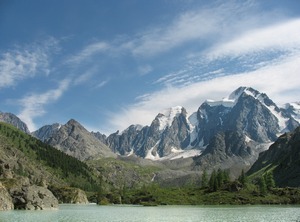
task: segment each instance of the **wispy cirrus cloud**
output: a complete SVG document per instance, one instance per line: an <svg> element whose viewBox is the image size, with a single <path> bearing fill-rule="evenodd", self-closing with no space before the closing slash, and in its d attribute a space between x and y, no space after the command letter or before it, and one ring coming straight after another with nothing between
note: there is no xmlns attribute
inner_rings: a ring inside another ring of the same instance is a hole
<svg viewBox="0 0 300 222"><path fill-rule="evenodd" d="M142 65L144 66L139 66L138 69L139 76L140 75L142 76L148 74L152 71L153 71L153 69L151 65Z"/></svg>
<svg viewBox="0 0 300 222"><path fill-rule="evenodd" d="M236 36L231 40L223 43L217 44L203 53L211 60L217 59L221 57L227 57L225 56L236 57L242 55L251 53L264 52L274 52L278 51L285 52L292 52L295 50L300 50L300 19L293 19L274 24L266 27L248 30L248 31Z"/></svg>
<svg viewBox="0 0 300 222"><path fill-rule="evenodd" d="M145 125L149 125L157 113L169 107L180 105L186 107L189 112L193 112L207 99L220 99L227 95L240 86L250 86L268 94L275 102L282 103L292 101L299 97L300 82L295 80L299 78L300 68L300 20L285 18L281 15L277 21L270 19L276 15L272 12L261 15L257 12L242 16L243 11L252 6L247 5L242 7L237 11L219 8L215 10L206 9L198 15L192 12L182 15L168 27L151 32L132 42L130 46L135 55L155 55L172 49L190 41L206 40L210 38L214 39L198 52L192 52L188 55L179 68L160 77L154 84L160 84L164 87L159 90L148 93L137 98L137 102L121 109L121 113L109 115L109 124L115 129L124 129L133 123ZM189 29L180 28L180 21L184 21L194 25L194 29L201 26L202 20L208 21L209 26L213 24L213 28L209 27L205 32ZM235 20L234 26L229 24ZM176 35L177 30L180 34Z"/></svg>
<svg viewBox="0 0 300 222"><path fill-rule="evenodd" d="M109 80L105 80L103 81L99 82L101 83L95 84L97 85L93 88L101 88L105 86L107 83L108 85Z"/></svg>
<svg viewBox="0 0 300 222"><path fill-rule="evenodd" d="M36 43L29 46L21 47L16 47L0 54L0 88L8 87L13 86L18 83L18 82L27 78L31 78L39 74L47 75L50 73L49 62L51 53L57 49L58 49L58 41L53 38L49 38L41 43Z"/></svg>
<svg viewBox="0 0 300 222"><path fill-rule="evenodd" d="M197 9L187 11L179 15L170 22L159 26L149 28L139 33L130 41L124 42L121 48L128 49L136 56L152 56L166 52L178 47L182 46L187 43L195 42L195 48L197 48L213 42L228 38L237 33L240 33L250 28L259 27L265 25L265 23L271 23L269 18L273 17L272 22L275 22L277 18L280 19L281 15L278 11L276 12L270 11L263 14L256 10L257 5L252 1L239 2L235 1L230 1L216 5L211 5Z"/></svg>
<svg viewBox="0 0 300 222"><path fill-rule="evenodd" d="M27 125L30 131L36 130L36 127L34 123L34 118L39 117L45 114L46 113L45 106L50 103L57 101L69 87L70 81L69 79L64 79L66 80L61 81L59 85L56 89L52 89L40 94L36 93L33 93L24 97L18 101L18 103L22 108L21 112L17 116L24 121Z"/></svg>
<svg viewBox="0 0 300 222"><path fill-rule="evenodd" d="M85 61L90 58L96 54L103 52L104 52L110 48L110 45L107 43L102 41L98 41L98 42L93 43L86 46L78 53L72 56L68 59L67 58L67 63L76 64L81 63Z"/></svg>
<svg viewBox="0 0 300 222"><path fill-rule="evenodd" d="M108 118L111 129L117 129L122 130L126 128L131 124L136 124L149 125L156 115L167 108L179 105L184 106L190 114L198 109L199 106L207 99L219 100L228 95L234 90L240 86L250 86L262 92L265 92L271 99L280 104L292 101L296 98L300 98L299 90L300 86L300 82L295 80L299 79L300 67L300 54L295 55L268 66L263 67L254 71L241 73L234 75L229 75L205 81L201 81L181 87L175 86L170 86L143 96L139 97L137 102L121 109L121 111L117 113L111 113ZM295 94L296 91L299 95Z"/></svg>

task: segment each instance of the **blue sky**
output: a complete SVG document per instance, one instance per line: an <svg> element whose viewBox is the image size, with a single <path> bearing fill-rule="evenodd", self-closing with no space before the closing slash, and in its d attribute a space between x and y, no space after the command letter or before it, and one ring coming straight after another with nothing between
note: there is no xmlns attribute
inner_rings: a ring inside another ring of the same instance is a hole
<svg viewBox="0 0 300 222"><path fill-rule="evenodd" d="M149 125L158 113L170 107L180 105L185 107L191 115L207 99L221 99L240 86L250 86L268 94L275 102L281 104L300 100L300 0L230 1L172 0L8 0L1 0L0 8L0 111L17 114L33 131L46 124L64 123L73 117L88 129L108 134L126 128L131 124Z"/></svg>

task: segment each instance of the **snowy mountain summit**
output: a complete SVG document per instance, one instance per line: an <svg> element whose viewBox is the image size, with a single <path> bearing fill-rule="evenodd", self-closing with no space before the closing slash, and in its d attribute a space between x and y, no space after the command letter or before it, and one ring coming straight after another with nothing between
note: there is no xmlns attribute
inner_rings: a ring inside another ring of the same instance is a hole
<svg viewBox="0 0 300 222"><path fill-rule="evenodd" d="M159 113L157 117L159 121L159 130L161 131L165 129L171 125L175 117L178 117L182 112L186 112L186 110L181 106L175 106L177 107L173 107L166 109L164 113Z"/></svg>
<svg viewBox="0 0 300 222"><path fill-rule="evenodd" d="M293 130L299 125L299 119L296 118L298 114L296 109L289 106L289 109L280 109L267 95L249 87L239 87L228 96L219 101L207 100L200 106L198 110L189 116L184 107L178 106L167 109L163 112L158 114L152 122L150 126L146 126L141 129L135 131L131 130L131 134L123 134L118 136L111 134L110 140L118 141L118 147L111 143L108 145L121 154L124 153L123 147L127 147L127 153L135 154L142 157L155 160L164 159L168 157L173 158L179 153L182 157L184 152L191 153L190 150L198 150L197 155L209 145L211 139L220 132L235 131L243 134L248 142L253 141L260 143L269 143L275 140L280 133ZM122 146L122 141L126 141L126 146Z"/></svg>
<svg viewBox="0 0 300 222"><path fill-rule="evenodd" d="M225 146L234 148L240 143L240 151L243 155L253 153L247 151L249 147L256 146L260 144L268 144L276 140L281 133L294 130L299 125L300 119L300 103L294 103L286 104L285 107L279 108L266 94L249 87L239 87L228 96L218 101L211 100L207 100L201 104L197 111L189 115L185 108L181 106L176 106L165 110L157 115L149 126L132 125L123 131L118 131L112 134L107 137L100 134L94 133L95 138L106 144L113 152L123 156L135 155L144 158L155 160L159 160L185 158L199 155L208 148L210 149L202 154L219 150L226 150ZM45 141L53 141L52 134L59 138L62 131L59 125L52 125L54 126L39 129L34 135ZM232 150L233 154L237 155L237 150ZM63 150L64 143L60 143L61 149ZM231 144L234 140L235 145Z"/></svg>

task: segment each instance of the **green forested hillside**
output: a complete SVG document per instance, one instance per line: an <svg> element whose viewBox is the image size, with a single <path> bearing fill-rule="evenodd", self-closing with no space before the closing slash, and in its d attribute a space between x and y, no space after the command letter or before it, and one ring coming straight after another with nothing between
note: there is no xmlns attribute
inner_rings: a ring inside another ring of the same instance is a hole
<svg viewBox="0 0 300 222"><path fill-rule="evenodd" d="M64 185L77 187L87 191L97 191L99 188L99 179L95 171L86 164L58 150L19 130L8 124L0 123L0 154L1 172L9 171L13 174L29 177L32 183L37 183L40 181L45 181L50 185L62 186Z"/></svg>

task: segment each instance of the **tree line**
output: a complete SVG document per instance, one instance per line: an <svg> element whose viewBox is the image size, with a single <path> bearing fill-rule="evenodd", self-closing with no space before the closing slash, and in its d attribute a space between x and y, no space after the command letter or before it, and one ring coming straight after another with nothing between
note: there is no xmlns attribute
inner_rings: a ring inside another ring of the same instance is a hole
<svg viewBox="0 0 300 222"><path fill-rule="evenodd" d="M247 186L247 184L253 184L258 187L260 194L264 195L268 193L271 189L276 187L275 181L273 175L274 174L270 171L266 172L261 176L257 179L251 182L242 169L240 176L234 181L230 181L230 171L228 170L222 170L220 169L216 170L214 169L210 175L209 177L206 170L203 171L201 181L201 187L210 191L213 192L220 190L222 186L227 185L234 182L238 182L243 188L243 186Z"/></svg>

